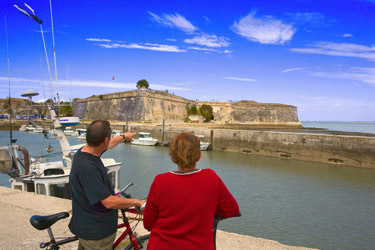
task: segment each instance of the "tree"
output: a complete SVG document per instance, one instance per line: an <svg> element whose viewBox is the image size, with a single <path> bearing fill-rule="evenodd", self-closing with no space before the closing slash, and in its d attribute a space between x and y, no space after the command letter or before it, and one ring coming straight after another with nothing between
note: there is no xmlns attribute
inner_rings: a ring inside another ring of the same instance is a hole
<svg viewBox="0 0 375 250"><path fill-rule="evenodd" d="M199 110L201 114L206 120L206 122L208 122L214 119L213 112L213 108L209 105L203 104L199 109Z"/></svg>
<svg viewBox="0 0 375 250"><path fill-rule="evenodd" d="M143 79L138 81L136 86L137 86L138 89L144 87L147 89L149 88L149 83L145 80Z"/></svg>

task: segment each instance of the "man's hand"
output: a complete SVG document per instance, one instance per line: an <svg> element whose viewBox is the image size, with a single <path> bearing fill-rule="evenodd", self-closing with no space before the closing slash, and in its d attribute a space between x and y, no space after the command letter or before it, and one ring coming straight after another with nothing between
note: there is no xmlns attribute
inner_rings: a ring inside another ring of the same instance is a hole
<svg viewBox="0 0 375 250"><path fill-rule="evenodd" d="M125 133L124 134L126 143L127 142L133 141L132 140L132 135L133 137L136 133L127 132Z"/></svg>

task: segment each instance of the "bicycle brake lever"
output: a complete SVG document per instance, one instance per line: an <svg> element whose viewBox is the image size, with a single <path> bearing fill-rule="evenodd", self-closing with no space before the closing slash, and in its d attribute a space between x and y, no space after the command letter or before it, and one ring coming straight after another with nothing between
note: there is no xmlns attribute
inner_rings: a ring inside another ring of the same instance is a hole
<svg viewBox="0 0 375 250"><path fill-rule="evenodd" d="M127 192L123 191L122 190L121 195L126 198L131 198L131 195L126 193Z"/></svg>

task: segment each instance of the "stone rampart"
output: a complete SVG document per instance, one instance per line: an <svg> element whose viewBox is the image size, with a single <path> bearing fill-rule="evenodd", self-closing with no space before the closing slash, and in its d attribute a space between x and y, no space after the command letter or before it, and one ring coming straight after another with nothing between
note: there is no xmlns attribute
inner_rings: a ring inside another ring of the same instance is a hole
<svg viewBox="0 0 375 250"><path fill-rule="evenodd" d="M297 114L297 108L291 105L258 103L254 101L243 101L234 103L228 102L206 102L194 101L170 94L166 92L144 89L94 96L84 99L74 99L73 109L74 115L86 120L105 119L119 121L126 121L149 122L154 123L164 121L171 123L182 123L187 116L187 103L190 106L195 105L199 108L204 104L210 105L213 109L214 123L231 124L240 124L260 126L293 127L302 127Z"/></svg>
<svg viewBox="0 0 375 250"><path fill-rule="evenodd" d="M172 122L183 122L183 119L187 116L186 109L186 105L192 101L165 92L143 89L131 91L122 92L90 97L86 99L74 99L74 114L82 119L89 120L103 119L121 121L159 122L163 120Z"/></svg>
<svg viewBox="0 0 375 250"><path fill-rule="evenodd" d="M162 126L136 125L129 125L128 130L134 132L150 132L155 139L167 142L172 140L178 133L187 132L204 135L204 141L212 143L212 150L225 151L266 156L288 159L303 160L317 162L375 169L375 136L343 135L313 133L295 132L284 132L260 130L246 130L216 129L189 127L190 128L183 127L165 126L164 133L163 132Z"/></svg>
<svg viewBox="0 0 375 250"><path fill-rule="evenodd" d="M302 127L302 123L298 120L297 107L290 105L263 103L258 103L254 101L242 101L238 102L198 102L198 108L204 104L212 106L215 118L215 122L219 123L234 124L240 124L260 126L269 126L292 127Z"/></svg>

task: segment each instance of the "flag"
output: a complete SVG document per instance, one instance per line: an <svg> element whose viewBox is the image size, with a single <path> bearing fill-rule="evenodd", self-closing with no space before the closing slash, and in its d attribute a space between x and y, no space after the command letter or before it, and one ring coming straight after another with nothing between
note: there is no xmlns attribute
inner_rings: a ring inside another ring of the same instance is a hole
<svg viewBox="0 0 375 250"><path fill-rule="evenodd" d="M26 7L30 9L33 14L29 13L23 9L18 6L19 5L14 5L14 7L18 9L22 14L29 17L33 19L40 24L41 24L44 22L36 16L35 15L34 11L33 10L30 6L25 3L24 3Z"/></svg>

